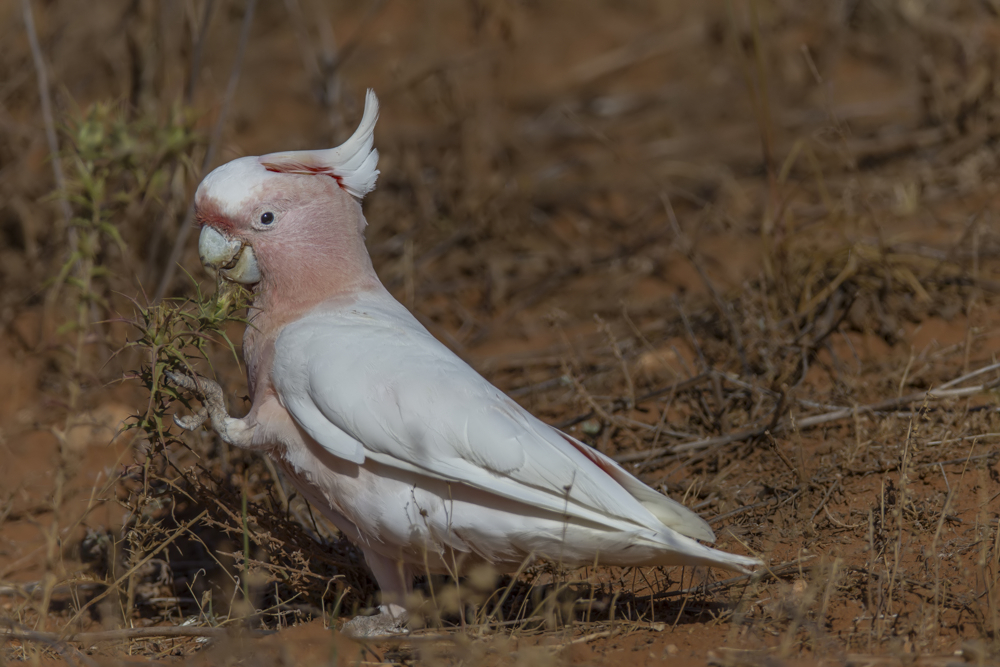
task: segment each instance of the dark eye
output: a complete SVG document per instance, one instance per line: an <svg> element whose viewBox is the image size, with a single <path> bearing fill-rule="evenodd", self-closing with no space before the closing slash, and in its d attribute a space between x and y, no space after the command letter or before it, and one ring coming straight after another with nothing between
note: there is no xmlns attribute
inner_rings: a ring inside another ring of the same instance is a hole
<svg viewBox="0 0 1000 667"><path fill-rule="evenodd" d="M272 212L264 212L261 216L260 220L261 224L266 225L270 225L274 221L275 217Z"/></svg>

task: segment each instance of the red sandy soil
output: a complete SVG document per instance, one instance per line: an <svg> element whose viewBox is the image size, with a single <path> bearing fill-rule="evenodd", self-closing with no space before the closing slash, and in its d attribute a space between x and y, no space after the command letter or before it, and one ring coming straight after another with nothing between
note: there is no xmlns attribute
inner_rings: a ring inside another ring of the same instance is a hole
<svg viewBox="0 0 1000 667"><path fill-rule="evenodd" d="M677 303L699 322L717 311L709 283L730 303L757 292L771 256L760 222L781 206L789 215L771 239L789 238L802 259L798 284L845 264L833 254L860 242L923 259L886 268L892 287L851 311L795 387L773 387L796 399L834 405L861 405L933 387L994 361L999 351L996 223L971 223L996 208L994 92L1000 32L975 11L907 2L838 19L833 8L756 2L770 105L764 122L750 90L760 85L748 4L696 3L464 4L391 2L374 12L342 2L324 10L339 44L357 47L341 71L342 116L318 106L285 8L265 2L258 14L219 160L283 149L326 146L348 132L364 87L375 87L384 105L376 141L382 154L380 189L366 203L372 256L383 280L437 335L500 387L512 391L574 372L602 406L626 394L628 384L597 313L621 343L637 393L671 383L701 363L690 337L678 326ZM750 505L760 506L714 525L722 549L754 549L775 565L803 558L801 571L691 601L671 599L642 622L603 622L534 633L432 636L360 646L312 619L263 639L229 638L205 646L186 638L82 648L100 664L152 659L164 664L364 664L421 660L426 664L747 664L887 661L945 663L959 650L967 662L992 654L1000 479L996 459L962 460L995 452L994 439L958 440L999 431L992 395L979 395L921 415L901 410L758 440L734 443L699 461L633 467L643 480L716 516ZM143 408L137 385L90 385L83 401L89 424L65 433L67 465L60 468L57 431L65 421L65 381L53 359L64 342L38 296L41 279L53 273L41 256L60 247L37 234L42 253L30 259L26 243L0 249L5 290L0 358L0 586L93 577L80 546L89 530L120 530L126 511L105 486L134 464L131 433L113 438L124 418ZM119 34L126 3L103 3L70 22L70 3L34 3L61 107L129 95L128 47ZM696 401L641 406L617 414L652 427L665 409L668 428L713 435L744 429L749 408L721 407L708 389L700 399L718 423L707 423ZM216 114L242 19L241 2L217 11L194 105ZM51 204L37 201L51 188L44 142L32 138L14 185L43 222L54 216ZM591 410L591 403L574 387L558 386L519 395L518 400L552 424ZM59 630L71 614L65 606L40 619L21 597L0 594L0 613L39 630ZM41 136L33 76L13 85L8 116ZM733 343L696 321L697 337L713 368L739 374ZM613 456L650 446L646 431L604 427L591 443ZM973 287L931 289L925 300L906 274L928 285L936 269L928 251L940 253ZM166 66L141 103L165 103L182 86L183 74ZM9 44L28 54L16 2L1 9ZM231 396L245 393L239 369L220 357L220 374ZM799 141L811 151L782 183L776 177ZM659 195L668 190L677 210L682 238L671 228ZM673 571L670 588L693 585L704 575ZM161 49L181 40L180 23L168 20ZM9 642L6 659L19 660L37 647ZM193 238L182 264L197 271ZM742 625L727 614L743 595ZM37 664L65 664L47 650ZM94 367L108 355L93 347Z"/></svg>

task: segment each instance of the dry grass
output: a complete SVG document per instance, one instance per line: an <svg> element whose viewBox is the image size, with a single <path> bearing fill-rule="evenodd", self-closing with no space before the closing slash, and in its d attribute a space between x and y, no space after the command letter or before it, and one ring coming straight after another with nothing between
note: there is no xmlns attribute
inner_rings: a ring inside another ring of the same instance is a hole
<svg viewBox="0 0 1000 667"><path fill-rule="evenodd" d="M680 661L736 665L798 660L865 664L995 662L999 655L1000 488L996 397L1000 237L994 219L1000 48L993 3L891 1L805 5L792 1L551 6L512 2L471 2L428 10L403 3L231 2L102 3L82 18L65 2L4 4L0 96L1 372L12 378L0 404L0 449L11 463L0 475L0 660L109 665L150 659L195 664L528 664ZM244 294L215 292L188 240L190 196L207 168L239 155L334 144L350 130L367 85L382 97L380 188L366 201L371 255L384 282L441 339L527 408L624 463L641 479L707 516L725 549L759 553L770 563L753 576L729 578L704 570L529 567L502 579L477 571L460 580L428 577L410 604L423 627L402 639L358 645L328 630L375 601L375 588L355 549L281 479L267 459L173 427L170 415L193 407L162 380L164 371L191 368L218 378L230 398L246 392L237 354ZM124 404L136 416L110 446ZM35 10L36 49L23 22L25 6Z"/></svg>

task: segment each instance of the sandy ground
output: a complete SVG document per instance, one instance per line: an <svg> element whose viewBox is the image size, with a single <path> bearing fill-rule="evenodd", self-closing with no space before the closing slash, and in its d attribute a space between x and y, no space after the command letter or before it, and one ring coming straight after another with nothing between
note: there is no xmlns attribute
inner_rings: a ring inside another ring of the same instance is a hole
<svg viewBox="0 0 1000 667"><path fill-rule="evenodd" d="M103 300L83 312L88 324L133 312L127 297L154 292L165 272L214 122L225 111L215 164L243 155L334 145L352 131L367 86L381 96L379 188L365 201L369 247L382 281L445 343L531 411L622 461L645 482L693 507L713 523L722 549L761 554L769 564L754 579L690 570L530 572L525 582L582 581L600 587L598 613L570 612L570 622L486 627L454 622L399 640L358 645L331 631L350 613L330 614L338 588L259 571L256 609L275 609L252 622L277 635L74 642L4 638L2 657L45 664L440 664L938 664L993 661L1000 618L996 587L1000 534L995 370L975 375L1000 353L996 157L1000 102L1000 25L991 3L599 2L261 3L256 10L233 99L225 105L245 4L216 2L198 68L192 68L204 3L103 2L83 14L70 2L33 3L64 148L91 103L112 101L120 117L162 125L190 87L194 129L204 138L188 164L178 160L156 196L137 197L138 175L119 184L129 203L107 205L127 250L109 244L96 260L110 271L93 279ZM149 459L142 438L114 433L148 399L137 382L117 382L143 362L135 352L112 355L135 331L112 322L78 339L64 325L80 313L72 283L48 295L70 248L56 203L33 62L18 2L0 4L5 39L0 90L0 277L0 613L21 633L220 623L239 615L228 577L239 534L239 497L247 489L256 526L281 507L295 540L321 534L340 562L290 561L294 548L255 543L255 560L346 576L363 607L373 591L350 551L285 494L263 461L223 450L206 434ZM216 523L198 524L199 545L185 537L128 578L121 593L77 611L203 508ZM216 507L178 480L178 491L148 489L169 464L213 479ZM231 397L246 393L241 369L217 346L212 363ZM199 269L192 234L179 258L209 292L214 282ZM170 282L168 295L191 294L184 277ZM204 600L220 605L207 619Z"/></svg>

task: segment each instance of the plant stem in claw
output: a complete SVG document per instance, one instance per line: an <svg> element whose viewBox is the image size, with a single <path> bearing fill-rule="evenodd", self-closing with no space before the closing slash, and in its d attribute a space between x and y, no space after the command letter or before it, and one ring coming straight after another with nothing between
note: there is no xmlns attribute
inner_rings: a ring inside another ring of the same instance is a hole
<svg viewBox="0 0 1000 667"><path fill-rule="evenodd" d="M182 428L192 430L199 427L210 417L213 428L227 444L245 448L252 447L253 426L249 426L242 420L231 417L226 408L221 387L217 382L200 376L189 376L179 373L169 371L165 373L169 379L180 387L195 393L203 401L203 406L194 416L175 418L175 422Z"/></svg>

